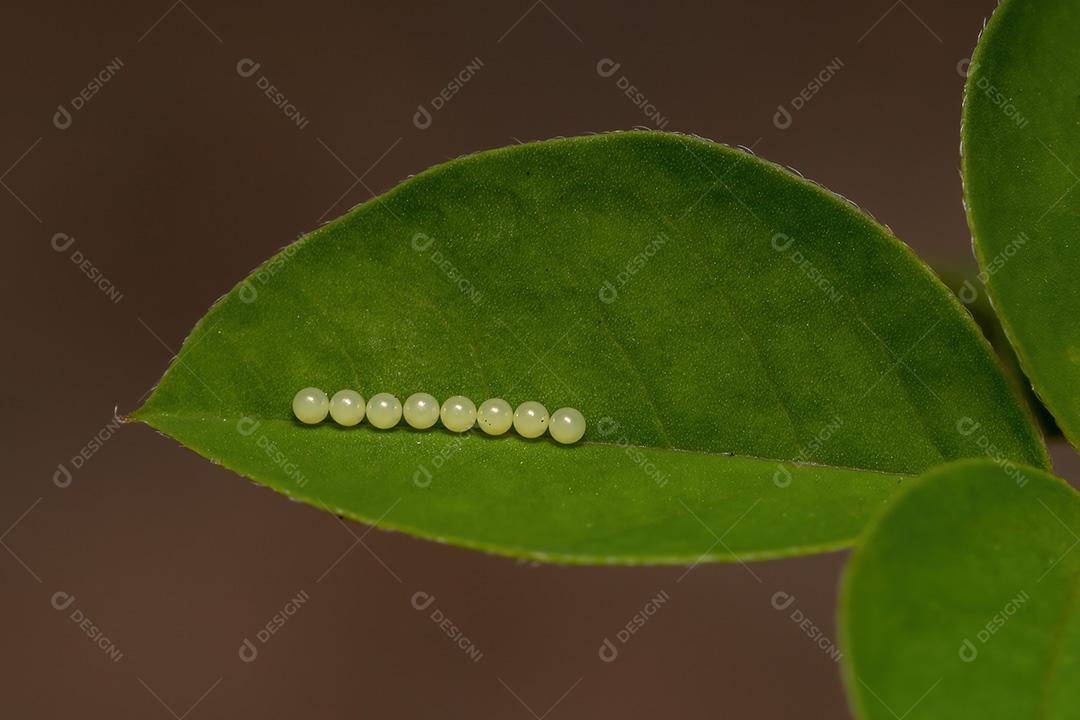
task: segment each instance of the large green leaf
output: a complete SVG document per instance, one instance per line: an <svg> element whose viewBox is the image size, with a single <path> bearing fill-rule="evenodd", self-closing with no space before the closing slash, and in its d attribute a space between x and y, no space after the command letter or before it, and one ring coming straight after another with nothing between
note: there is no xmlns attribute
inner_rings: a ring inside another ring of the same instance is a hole
<svg viewBox="0 0 1080 720"><path fill-rule="evenodd" d="M840 622L846 686L858 717L869 719L954 720L965 718L1015 720L1019 718L1074 719L1080 711L1080 519L1080 496L1061 480L1038 470L983 460L966 460L936 468L907 486L881 518L872 524L846 570L841 599Z"/></svg>
<svg viewBox="0 0 1080 720"><path fill-rule="evenodd" d="M966 88L962 136L964 178L969 220L979 260L1004 326L1034 387L1072 444L1080 445L1080 268L1080 6L1076 0L1005 0L992 16L972 60Z"/></svg>
<svg viewBox="0 0 1080 720"><path fill-rule="evenodd" d="M1045 465L1045 450L968 314L910 251L856 209L820 188L738 150L679 135L635 132L532 143L466 157L425 172L289 246L221 300L196 327L154 393L134 415L222 465L281 491L352 518L466 546L514 555L570 562L681 562L778 556L847 546L902 479L946 459L989 453ZM591 424L578 446L449 432L300 426L290 415L291 396L306 385L373 392L454 394L579 407Z"/></svg>

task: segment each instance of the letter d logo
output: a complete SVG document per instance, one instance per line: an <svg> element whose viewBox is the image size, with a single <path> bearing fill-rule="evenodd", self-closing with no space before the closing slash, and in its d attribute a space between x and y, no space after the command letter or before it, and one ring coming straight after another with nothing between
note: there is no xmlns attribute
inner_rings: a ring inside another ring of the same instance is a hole
<svg viewBox="0 0 1080 720"><path fill-rule="evenodd" d="M422 105L418 105L418 110L414 115L412 121L415 127L421 130L425 130L431 126L432 122L432 117L429 111Z"/></svg>
<svg viewBox="0 0 1080 720"><path fill-rule="evenodd" d="M618 299L618 292L615 286L610 281L605 280L598 293L600 301L606 304L612 304Z"/></svg>
<svg viewBox="0 0 1080 720"><path fill-rule="evenodd" d="M54 126L61 130L66 130L72 123L72 116L63 104L58 105L57 112L54 114L53 121Z"/></svg>
<svg viewBox="0 0 1080 720"><path fill-rule="evenodd" d="M433 242L433 238L422 232L418 232L412 237L411 244L414 250L418 252L423 252L430 248Z"/></svg>
<svg viewBox="0 0 1080 720"><path fill-rule="evenodd" d="M957 431L962 435L966 437L972 435L982 425L969 417L962 417L957 423Z"/></svg>
<svg viewBox="0 0 1080 720"><path fill-rule="evenodd" d="M432 605L435 600L435 596L423 591L418 591L411 597L411 603L416 610L425 610Z"/></svg>
<svg viewBox="0 0 1080 720"><path fill-rule="evenodd" d="M72 479L72 474L62 462L53 474L53 481L56 486L60 488L65 488L71 485Z"/></svg>
<svg viewBox="0 0 1080 720"><path fill-rule="evenodd" d="M256 72L257 72L261 65L250 58L243 58L237 63L236 68L238 75L244 78L250 77Z"/></svg>
<svg viewBox="0 0 1080 720"><path fill-rule="evenodd" d="M598 421L597 426L598 431L601 435L606 436L611 434L617 431L619 427L618 423L612 418L608 416L604 416Z"/></svg>
<svg viewBox="0 0 1080 720"><path fill-rule="evenodd" d="M779 591L774 594L771 599L771 603L774 608L781 611L786 609L791 606L795 599L795 597L789 593L783 591Z"/></svg>
<svg viewBox="0 0 1080 720"><path fill-rule="evenodd" d="M258 293L253 284L249 280L244 280L240 286L238 294L241 301L246 304L251 304L257 299Z"/></svg>
<svg viewBox="0 0 1080 720"><path fill-rule="evenodd" d="M609 639L605 638L598 651L598 655L603 662L608 663L614 662L617 658L618 654L618 649Z"/></svg>
<svg viewBox="0 0 1080 720"><path fill-rule="evenodd" d="M413 478L414 485L420 488L426 488L430 486L433 478L432 473L424 465L420 465L414 473Z"/></svg>
<svg viewBox="0 0 1080 720"><path fill-rule="evenodd" d="M962 286L957 292L958 298L965 304L970 304L978 298L978 292L974 285L969 280L965 280Z"/></svg>
<svg viewBox="0 0 1080 720"><path fill-rule="evenodd" d="M245 416L238 421L236 427L238 433L244 436L249 436L257 430L260 424L260 422L251 417Z"/></svg>
<svg viewBox="0 0 1080 720"><path fill-rule="evenodd" d="M605 78L610 77L619 70L621 64L609 58L603 58L596 64L596 70L599 76Z"/></svg>
<svg viewBox="0 0 1080 720"><path fill-rule="evenodd" d="M792 237L784 233L776 233L772 238L771 242L772 246L776 251L781 252L786 251L794 241Z"/></svg>
<svg viewBox="0 0 1080 720"><path fill-rule="evenodd" d="M51 240L51 244L54 250L58 252L64 252L73 244L74 238L62 232L54 234Z"/></svg>
<svg viewBox="0 0 1080 720"><path fill-rule="evenodd" d="M75 596L63 591L59 591L54 593L51 599L52 606L57 610L65 610L72 605L75 600Z"/></svg>
<svg viewBox="0 0 1080 720"><path fill-rule="evenodd" d="M241 660L246 663L254 662L257 658L258 654L258 649L249 639L245 638L238 650L238 655Z"/></svg>
<svg viewBox="0 0 1080 720"><path fill-rule="evenodd" d="M775 127L781 130L785 130L791 126L792 122L792 116L784 105L779 105L776 113L775 113L772 121Z"/></svg>
<svg viewBox="0 0 1080 720"><path fill-rule="evenodd" d="M779 488L786 488L790 486L792 482L792 476L789 470L784 465L778 465L776 470L773 475L773 483Z"/></svg>

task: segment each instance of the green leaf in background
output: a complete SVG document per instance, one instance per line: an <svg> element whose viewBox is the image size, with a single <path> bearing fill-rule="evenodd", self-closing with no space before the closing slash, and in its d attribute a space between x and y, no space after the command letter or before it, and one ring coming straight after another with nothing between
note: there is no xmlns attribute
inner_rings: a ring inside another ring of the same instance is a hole
<svg viewBox="0 0 1080 720"><path fill-rule="evenodd" d="M866 720L931 720L1039 718L1049 720L1076 718L1080 704L1080 527L1080 496L1063 481L1039 470L982 460L966 460L936 468L910 484L870 527L846 569L840 604L840 631L846 686L857 716Z"/></svg>
<svg viewBox="0 0 1080 720"><path fill-rule="evenodd" d="M1066 437L1080 448L1080 178L1080 4L1072 0L1005 0L995 11L972 58L965 94L962 136L962 164L969 219L980 264L1002 322L1035 389L1058 422Z"/></svg>
<svg viewBox="0 0 1080 720"><path fill-rule="evenodd" d="M1055 421L1034 391L1005 332L980 279L982 272L969 267L969 263L959 264L944 260L940 262L931 262L931 266L944 283L953 290L972 315L984 336L988 339L1011 384L1024 401L1046 440L1061 438L1062 434Z"/></svg>
<svg viewBox="0 0 1080 720"><path fill-rule="evenodd" d="M347 517L439 540L516 556L579 563L685 562L782 556L847 546L906 477L948 459L989 454L1045 466L1046 451L970 317L910 250L850 205L819 187L746 153L684 135L630 132L526 144L465 157L424 172L286 248L218 302L197 326L149 400L133 415L213 460L284 493ZM289 411L295 391L310 384L333 391L452 394L578 407L590 422L585 439L575 446L479 434L299 425Z"/></svg>

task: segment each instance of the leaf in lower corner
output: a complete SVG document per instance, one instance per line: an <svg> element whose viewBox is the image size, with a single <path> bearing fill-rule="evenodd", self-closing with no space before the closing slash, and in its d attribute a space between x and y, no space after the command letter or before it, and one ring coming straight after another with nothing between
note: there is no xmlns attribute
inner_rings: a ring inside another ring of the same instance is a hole
<svg viewBox="0 0 1080 720"><path fill-rule="evenodd" d="M846 569L841 601L840 623L847 689L857 716L866 720L979 718L983 720L1026 718L1075 719L1080 700L1080 562L1080 496L1061 480L1035 469L970 459L932 470L901 495L878 522L873 525Z"/></svg>

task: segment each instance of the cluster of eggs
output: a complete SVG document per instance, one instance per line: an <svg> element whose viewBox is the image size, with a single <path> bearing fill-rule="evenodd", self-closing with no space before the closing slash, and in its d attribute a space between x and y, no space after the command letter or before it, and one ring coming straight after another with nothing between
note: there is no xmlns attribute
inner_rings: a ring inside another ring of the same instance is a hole
<svg viewBox="0 0 1080 720"><path fill-rule="evenodd" d="M488 435L502 435L512 427L524 438L536 438L547 432L559 443L571 444L581 439L586 429L585 417L575 408L564 407L549 415L547 409L537 401L526 401L514 409L502 398L487 399L478 407L468 398L460 395L451 397L440 405L435 397L426 393L416 393L409 396L403 404L391 393L377 393L367 401L358 392L348 389L338 391L330 398L320 389L308 386L294 395L292 407L296 418L306 424L319 424L329 415L341 426L349 427L357 425L366 417L371 425L382 430L396 426L402 418L414 429L429 429L440 419L444 427L454 432L466 432L476 424Z"/></svg>

